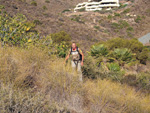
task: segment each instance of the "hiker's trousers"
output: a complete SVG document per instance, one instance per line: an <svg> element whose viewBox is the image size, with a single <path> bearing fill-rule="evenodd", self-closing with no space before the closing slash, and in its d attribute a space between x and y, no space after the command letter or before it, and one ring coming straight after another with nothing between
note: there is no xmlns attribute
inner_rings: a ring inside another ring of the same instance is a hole
<svg viewBox="0 0 150 113"><path fill-rule="evenodd" d="M82 76L81 65L81 61L71 61L71 65L73 69L73 72L77 72L78 78L79 76L79 81L82 81Z"/></svg>

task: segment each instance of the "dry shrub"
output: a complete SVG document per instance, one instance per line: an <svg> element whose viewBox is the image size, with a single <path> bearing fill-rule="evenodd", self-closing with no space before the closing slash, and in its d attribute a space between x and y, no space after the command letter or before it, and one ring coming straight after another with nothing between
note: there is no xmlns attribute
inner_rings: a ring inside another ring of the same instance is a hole
<svg viewBox="0 0 150 113"><path fill-rule="evenodd" d="M4 83L7 89L7 84L11 84L13 89L12 90L18 89L14 92L24 95L29 95L20 91L32 89L33 95L37 93L38 94L39 93L42 97L44 102L46 101L47 103L47 97L48 99L48 103L46 104L48 107L47 109L53 105L50 104L53 104L58 107L56 107L56 111L63 110L65 111L66 105L72 111L78 111L81 106L81 95L78 94L81 88L80 86L81 86L75 74L72 74L72 72L69 65L65 67L64 68L63 60L65 59L59 59L54 56L49 56L44 52L46 51L41 51L40 49L33 47L31 47L27 49L23 49L15 47L8 47L4 48L0 48L0 56L1 54L0 63L0 68L1 66L0 75L0 82ZM14 108L14 112L18 112L23 109L25 109L23 107L19 108ZM33 105L32 107L36 107L40 103L37 103L37 105ZM19 100L22 98L16 97L14 98ZM30 112L29 108L24 110L26 110ZM19 104L18 101L14 100L15 102ZM9 112L9 110L4 109ZM2 100L4 102L5 100L6 99ZM8 96L10 92L8 92ZM28 97L27 102L29 98ZM16 104L13 105L16 106ZM32 92L31 95L32 97Z"/></svg>
<svg viewBox="0 0 150 113"><path fill-rule="evenodd" d="M139 92L137 92L133 89L126 85L122 85L118 83L113 83L109 81L105 80L98 80L94 81L87 81L84 85L84 86L88 93L87 92L87 97L93 105L92 112L94 109L94 112L101 112L103 111L111 113L121 112L125 113L127 112L138 113L145 112L143 113L148 113L150 110L149 104L150 102L149 100L150 96L147 96L143 98L144 95ZM98 105L97 107L95 106ZM96 110L98 111L95 111Z"/></svg>
<svg viewBox="0 0 150 113"><path fill-rule="evenodd" d="M8 82L6 81L14 82L15 80L15 85L18 87L23 87L23 85L25 85L24 87L32 87L36 85L41 85L37 83L39 82L40 77L38 76L43 76L43 71L47 63L48 57L45 53L41 51L36 48L31 48L27 50L20 49L15 47L11 47L13 48L0 48L0 52L1 56L0 60L1 60L0 64L1 68L1 73L0 77L3 81ZM37 79L38 77L39 79Z"/></svg>
<svg viewBox="0 0 150 113"><path fill-rule="evenodd" d="M54 112L63 113L80 113L78 112L85 113L89 113L110 112L108 113L133 112L139 113L143 112L146 113L150 112L149 106L150 102L149 100L150 96L143 95L142 93L136 91L128 86L119 84L120 83L114 83L110 81L97 79L98 80L85 80L83 83L79 82L77 75L73 74L69 64L65 67L63 63L64 59L61 59L54 56L48 56L44 51L34 47L26 48L28 49L23 49L16 47L8 47L4 48L0 48L0 100L0 112L25 112L29 113L34 112L56 113Z"/></svg>

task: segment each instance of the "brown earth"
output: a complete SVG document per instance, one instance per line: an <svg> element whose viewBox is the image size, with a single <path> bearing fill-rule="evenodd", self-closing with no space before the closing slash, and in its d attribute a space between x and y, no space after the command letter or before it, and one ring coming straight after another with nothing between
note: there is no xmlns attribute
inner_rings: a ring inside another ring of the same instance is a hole
<svg viewBox="0 0 150 113"><path fill-rule="evenodd" d="M99 12L73 12L73 8L74 8L76 4L88 0L50 0L49 3L46 3L45 0L35 0L37 4L37 6L31 5L32 0L0 0L0 4L5 6L5 10L12 16L18 13L21 13L27 16L28 20L33 21L35 20L39 20L42 24L36 26L36 30L38 30L41 34L41 36L44 36L63 30L65 31L72 36L72 40L78 42L81 46L85 48L89 48L92 44L99 41L103 41L116 37L131 38L135 37L138 38L144 35L149 32L150 32L150 7L149 9L150 1L148 0L134 0L136 1L125 8L121 9L116 9L111 12L105 12L107 11ZM121 20L124 20L128 22L131 27L133 27L134 31L135 32L131 32L131 36L128 36L126 29L120 29L119 32L115 32L111 25L114 22L118 23L117 22ZM135 17L133 16L128 16L125 14L120 13L123 12L126 8L130 8L130 11L128 15L136 15ZM118 13L122 16L118 17L113 17L112 19L108 19L108 15L114 15L114 13ZM137 24L134 20L137 18L138 14L143 19L138 23ZM45 9L45 11L43 7L47 8ZM62 12L66 10L66 11L67 12ZM71 11L67 11L69 9Z"/></svg>

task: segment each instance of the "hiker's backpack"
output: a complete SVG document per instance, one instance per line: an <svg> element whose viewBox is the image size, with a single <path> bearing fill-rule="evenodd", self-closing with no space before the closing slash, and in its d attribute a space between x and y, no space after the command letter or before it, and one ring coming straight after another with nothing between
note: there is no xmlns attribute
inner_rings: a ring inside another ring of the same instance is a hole
<svg viewBox="0 0 150 113"><path fill-rule="evenodd" d="M73 55L73 52L78 52L79 59L77 56L77 59L73 59L73 60L77 60L81 61L82 60L82 56L79 51L79 49L80 48L76 47L76 51L73 51L71 46L71 49L70 54Z"/></svg>

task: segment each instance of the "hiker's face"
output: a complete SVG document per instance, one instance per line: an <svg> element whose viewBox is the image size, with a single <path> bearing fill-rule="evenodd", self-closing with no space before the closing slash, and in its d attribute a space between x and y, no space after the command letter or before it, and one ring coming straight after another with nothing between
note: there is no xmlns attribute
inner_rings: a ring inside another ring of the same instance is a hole
<svg viewBox="0 0 150 113"><path fill-rule="evenodd" d="M73 50L74 49L76 48L76 44L74 42L72 45Z"/></svg>

